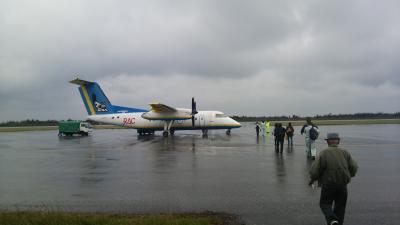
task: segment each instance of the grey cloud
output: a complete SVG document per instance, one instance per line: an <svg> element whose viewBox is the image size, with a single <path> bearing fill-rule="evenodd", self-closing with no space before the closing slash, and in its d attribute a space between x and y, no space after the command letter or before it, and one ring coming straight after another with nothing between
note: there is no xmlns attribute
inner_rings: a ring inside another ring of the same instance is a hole
<svg viewBox="0 0 400 225"><path fill-rule="evenodd" d="M158 1L44 1L1 1L0 6L0 104L8 106L7 111L0 111L0 121L15 118L21 119L29 115L46 118L51 117L56 118L84 114L79 96L67 81L78 75L85 79L105 81L104 85L116 100L128 105L132 102L146 105L150 96L158 96L168 92L164 100L179 105L186 101L187 95L201 96L204 92L190 93L203 86L208 88L209 97L204 96L203 106L224 110L232 114L285 113L310 114L335 112L380 111L398 111L400 107L394 99L400 95L395 91L400 85L398 57L400 59L400 4L396 1L386 1L378 4L374 1L339 1L323 2L314 0L306 1L176 1L172 2ZM341 93L334 89L343 91L353 98L340 97L332 107L323 106L325 98ZM271 108L260 106L260 100L272 104ZM313 98L313 111L304 99ZM125 85L120 79L128 79L134 86ZM184 85L192 88L179 91L180 87L174 84ZM293 94L274 95L287 89ZM391 104L382 103L383 98L389 100ZM50 113L45 106L53 108ZM189 84L182 84L182 80L186 80ZM318 93L308 91L309 87ZM246 102L245 107L237 107Z"/></svg>

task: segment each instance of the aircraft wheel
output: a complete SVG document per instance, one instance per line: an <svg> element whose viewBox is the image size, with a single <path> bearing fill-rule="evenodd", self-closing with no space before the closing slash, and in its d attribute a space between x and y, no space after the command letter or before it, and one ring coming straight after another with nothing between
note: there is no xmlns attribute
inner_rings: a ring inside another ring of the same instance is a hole
<svg viewBox="0 0 400 225"><path fill-rule="evenodd" d="M168 131L164 131L163 134L164 137L168 137Z"/></svg>
<svg viewBox="0 0 400 225"><path fill-rule="evenodd" d="M231 129L227 129L229 130L226 130L226 135L231 135Z"/></svg>
<svg viewBox="0 0 400 225"><path fill-rule="evenodd" d="M172 130L171 128L170 133L172 135L174 135L175 130Z"/></svg>

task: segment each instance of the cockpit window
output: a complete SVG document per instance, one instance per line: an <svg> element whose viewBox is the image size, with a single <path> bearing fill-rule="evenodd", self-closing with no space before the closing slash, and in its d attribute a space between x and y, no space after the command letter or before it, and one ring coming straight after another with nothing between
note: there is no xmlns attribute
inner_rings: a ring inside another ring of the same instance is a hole
<svg viewBox="0 0 400 225"><path fill-rule="evenodd" d="M224 114L218 114L217 112L216 117L217 118L221 118L228 117Z"/></svg>

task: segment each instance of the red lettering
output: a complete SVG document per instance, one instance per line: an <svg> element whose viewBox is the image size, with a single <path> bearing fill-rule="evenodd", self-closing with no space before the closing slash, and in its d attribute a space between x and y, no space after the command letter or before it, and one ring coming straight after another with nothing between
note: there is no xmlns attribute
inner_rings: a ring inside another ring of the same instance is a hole
<svg viewBox="0 0 400 225"><path fill-rule="evenodd" d="M123 118L123 126L131 124L134 124L135 122L135 118L133 117L131 118Z"/></svg>

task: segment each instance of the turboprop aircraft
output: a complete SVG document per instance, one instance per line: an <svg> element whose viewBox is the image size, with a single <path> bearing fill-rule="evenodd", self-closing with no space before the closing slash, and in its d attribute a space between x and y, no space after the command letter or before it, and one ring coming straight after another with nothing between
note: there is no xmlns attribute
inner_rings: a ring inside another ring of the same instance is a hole
<svg viewBox="0 0 400 225"><path fill-rule="evenodd" d="M166 137L170 134L173 135L175 130L202 130L205 137L210 129L225 129L227 135L230 135L231 129L241 127L241 124L229 117L218 111L197 111L195 99L192 97L192 105L191 109L179 108L172 107L161 103L156 102L150 103L150 110L113 105L111 103L106 96L99 85L95 82L86 81L78 78L70 81L70 83L79 85L79 91L87 111L89 115L88 119L92 121L121 126L135 128L139 135L154 134L155 131L163 131L163 136Z"/></svg>

